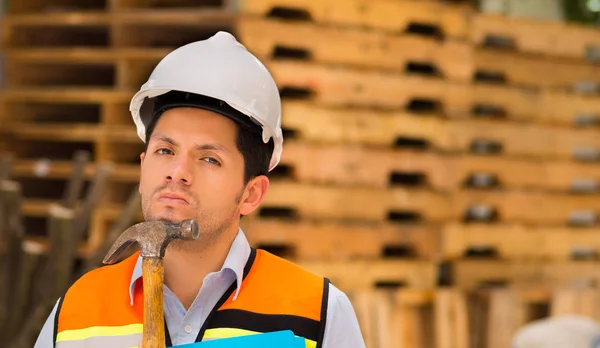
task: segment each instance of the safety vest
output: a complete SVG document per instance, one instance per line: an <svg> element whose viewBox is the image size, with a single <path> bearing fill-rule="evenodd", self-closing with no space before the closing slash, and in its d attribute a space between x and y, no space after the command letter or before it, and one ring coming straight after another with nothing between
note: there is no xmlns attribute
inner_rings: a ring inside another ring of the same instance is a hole
<svg viewBox="0 0 600 348"><path fill-rule="evenodd" d="M304 338L307 348L321 348L325 329L329 283L328 279L317 276L286 260L259 249L253 249L244 270L243 282L238 297L233 301L236 284L232 284L213 309L199 332L196 342L207 340L286 330L292 330L296 336ZM129 290L131 278L139 253L132 256L115 265L101 267L85 275L72 285L60 302L56 313L54 340L56 348L123 348L140 347L143 329L143 280L135 283L134 302L131 306ZM166 345L170 346L169 338Z"/></svg>

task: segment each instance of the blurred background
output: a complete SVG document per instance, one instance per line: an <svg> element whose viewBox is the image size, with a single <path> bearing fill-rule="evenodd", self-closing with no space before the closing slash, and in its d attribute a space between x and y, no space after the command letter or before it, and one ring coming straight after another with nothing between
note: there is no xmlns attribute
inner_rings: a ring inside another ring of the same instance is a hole
<svg viewBox="0 0 600 348"><path fill-rule="evenodd" d="M128 110L129 100L145 81L158 61L174 48L227 29L268 66L280 88L283 105L284 148L281 165L271 175L273 184L261 209L241 223L253 246L264 248L328 277L352 299L368 348L507 348L524 325L575 314L593 321L600 320L600 193L600 32L596 27L600 13L600 0L489 0L467 1L397 0L4 0L1 19L0 162L0 347L30 348L54 303L80 274L100 265L108 247L123 230L141 220L137 186L141 146Z"/></svg>

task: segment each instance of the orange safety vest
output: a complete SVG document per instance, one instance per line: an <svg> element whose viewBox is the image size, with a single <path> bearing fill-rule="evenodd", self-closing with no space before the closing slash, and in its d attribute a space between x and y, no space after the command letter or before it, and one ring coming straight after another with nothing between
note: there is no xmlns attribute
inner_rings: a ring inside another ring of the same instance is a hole
<svg viewBox="0 0 600 348"><path fill-rule="evenodd" d="M233 301L236 284L232 284L214 308L203 325L196 341L224 338L291 329L296 335L305 339L307 348L322 348L326 320L329 280L315 275L286 260L259 249L253 249L244 270L243 282L237 299ZM117 264L102 267L87 274L74 283L60 301L55 318L54 342L56 348L125 348L141 346L143 322L143 280L136 283L133 307L130 302L129 290L131 278L139 252Z"/></svg>

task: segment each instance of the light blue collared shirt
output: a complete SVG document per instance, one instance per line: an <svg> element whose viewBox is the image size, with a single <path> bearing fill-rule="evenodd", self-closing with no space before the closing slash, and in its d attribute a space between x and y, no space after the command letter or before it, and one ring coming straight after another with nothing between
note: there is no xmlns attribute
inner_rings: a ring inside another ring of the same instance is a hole
<svg viewBox="0 0 600 348"><path fill-rule="evenodd" d="M201 288L188 311L186 311L183 305L176 295L165 285L163 285L165 318L173 345L181 345L195 342L202 325L216 304L234 282L237 282L233 300L237 299L242 283L244 269L252 250L241 228L232 244L224 263L220 271L207 274ZM142 258L138 257L132 276L130 284L130 299L132 307L134 303L134 292L136 281L142 278Z"/></svg>
<svg viewBox="0 0 600 348"><path fill-rule="evenodd" d="M234 300L242 290L243 272L251 251L250 245L243 231L239 229L224 263L220 271L209 273L204 280L203 284L190 309L187 312L181 302L169 288L164 285L164 302L165 318L173 346L193 343L206 319L219 300L232 284L236 283ZM365 344L353 306L346 295L330 283L328 302L326 325L323 348L365 348ZM34 348L53 348L54 318L56 314L57 306L55 306L39 335ZM141 258L138 258L130 283L130 299L132 306L134 301L133 290L137 281L142 277Z"/></svg>

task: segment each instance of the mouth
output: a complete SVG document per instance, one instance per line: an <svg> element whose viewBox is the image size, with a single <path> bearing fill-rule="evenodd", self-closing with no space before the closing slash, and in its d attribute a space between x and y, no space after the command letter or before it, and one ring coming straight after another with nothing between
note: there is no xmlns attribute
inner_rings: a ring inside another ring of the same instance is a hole
<svg viewBox="0 0 600 348"><path fill-rule="evenodd" d="M161 202L167 203L171 204L174 204L189 205L189 201L184 196L174 193L164 193L160 195L159 194L158 201Z"/></svg>

